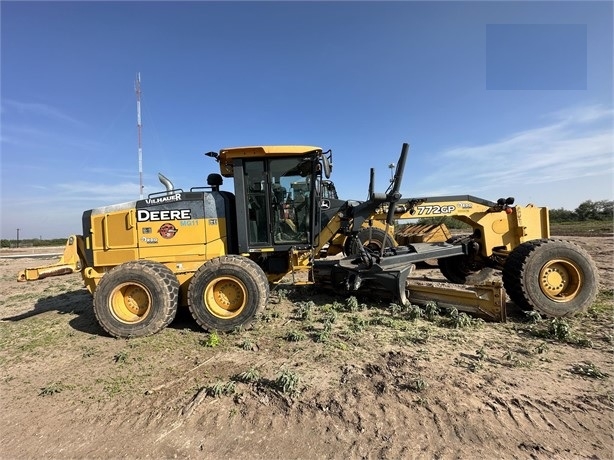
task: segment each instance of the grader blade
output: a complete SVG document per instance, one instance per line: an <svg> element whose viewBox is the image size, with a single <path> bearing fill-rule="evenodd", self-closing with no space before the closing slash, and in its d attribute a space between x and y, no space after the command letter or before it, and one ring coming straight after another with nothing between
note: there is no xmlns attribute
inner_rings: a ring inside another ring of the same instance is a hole
<svg viewBox="0 0 614 460"><path fill-rule="evenodd" d="M71 235L68 239L63 254L57 263L34 268L28 268L19 272L17 281L31 281L53 276L57 276L74 273L81 270L83 265L79 254L83 254L83 240L76 235Z"/></svg>
<svg viewBox="0 0 614 460"><path fill-rule="evenodd" d="M460 310L486 317L491 320L505 322L506 320L506 295L501 283L497 282L472 286L458 287L448 287L425 285L410 281L408 284L410 302L422 305L434 300L438 306L446 308L456 308Z"/></svg>

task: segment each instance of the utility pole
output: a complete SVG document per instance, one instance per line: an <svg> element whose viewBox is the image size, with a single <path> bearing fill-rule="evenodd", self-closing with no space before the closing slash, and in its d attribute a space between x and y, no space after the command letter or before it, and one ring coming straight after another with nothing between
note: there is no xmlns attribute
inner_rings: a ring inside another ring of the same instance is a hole
<svg viewBox="0 0 614 460"><path fill-rule="evenodd" d="M21 229L17 228L17 238L16 247L19 248L19 234L20 230Z"/></svg>
<svg viewBox="0 0 614 460"><path fill-rule="evenodd" d="M141 120L141 100L140 77L140 72L138 72L135 84L135 89L137 101L137 120L138 142L138 155L139 177L139 194L141 200L143 197L143 188L142 155L142 138L141 131L142 127Z"/></svg>

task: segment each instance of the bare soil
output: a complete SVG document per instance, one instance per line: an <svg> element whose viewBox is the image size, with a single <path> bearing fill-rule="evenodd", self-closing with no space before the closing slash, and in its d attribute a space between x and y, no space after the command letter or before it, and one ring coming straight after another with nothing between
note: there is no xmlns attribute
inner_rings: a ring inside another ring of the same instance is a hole
<svg viewBox="0 0 614 460"><path fill-rule="evenodd" d="M515 312L506 323L483 323L476 320L460 325L443 312L432 318L412 319L411 313L361 299L356 304L312 288L287 288L251 329L217 336L199 330L187 311L181 311L169 328L151 337L128 340L111 339L99 328L92 313L92 301L77 273L23 284L16 281L18 270L51 262L39 259L0 259L0 436L0 458L339 458L463 458L614 459L614 375L613 342L614 239L610 236L589 237L564 237L584 247L596 261L601 279L599 301L584 314L564 321L540 320ZM438 282L443 281L437 269L418 270L414 276Z"/></svg>

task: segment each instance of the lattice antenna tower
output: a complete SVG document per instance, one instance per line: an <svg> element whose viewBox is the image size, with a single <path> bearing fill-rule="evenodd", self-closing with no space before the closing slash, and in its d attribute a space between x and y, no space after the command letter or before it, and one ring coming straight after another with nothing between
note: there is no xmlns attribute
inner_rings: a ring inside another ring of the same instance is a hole
<svg viewBox="0 0 614 460"><path fill-rule="evenodd" d="M140 71L137 75L135 83L135 88L137 103L137 121L138 143L138 156L139 178L139 193L140 199L143 199L143 182L142 159L142 134L141 111L141 93L140 82L141 84Z"/></svg>

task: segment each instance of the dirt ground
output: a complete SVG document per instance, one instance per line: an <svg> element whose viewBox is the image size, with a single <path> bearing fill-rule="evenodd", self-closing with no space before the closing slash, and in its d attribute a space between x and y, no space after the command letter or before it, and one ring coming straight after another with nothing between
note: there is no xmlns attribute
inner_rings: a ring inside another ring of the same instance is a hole
<svg viewBox="0 0 614 460"><path fill-rule="evenodd" d="M111 339L99 328L92 313L92 300L77 274L17 284L18 270L50 262L42 259L0 259L0 406L0 458L228 458L232 459L351 458L464 458L614 459L614 326L612 293L614 286L614 239L609 236L564 237L586 248L597 264L601 280L598 301L586 314L563 321L533 318L516 311L505 324L473 320L461 326L442 311L430 318L415 318L415 312L393 310L388 305L356 303L309 288L287 288L250 330L218 335L200 331L188 313L182 310L170 327L152 337L128 340ZM442 281L438 269L418 270L414 276Z"/></svg>

